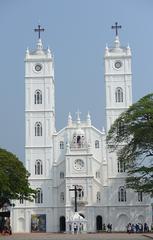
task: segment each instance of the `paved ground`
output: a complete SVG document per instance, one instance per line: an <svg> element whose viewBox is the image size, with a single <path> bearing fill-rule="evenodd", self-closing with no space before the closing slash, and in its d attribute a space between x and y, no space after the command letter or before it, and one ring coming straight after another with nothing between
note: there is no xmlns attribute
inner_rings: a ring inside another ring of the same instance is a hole
<svg viewBox="0 0 153 240"><path fill-rule="evenodd" d="M30 234L14 234L10 236L4 236L0 235L0 240L41 240L82 240L123 240L146 240L153 239L153 233L148 234L147 233L145 237L143 234L136 234L118 233L111 233L93 234L81 234L77 235L65 234L44 233L34 233Z"/></svg>

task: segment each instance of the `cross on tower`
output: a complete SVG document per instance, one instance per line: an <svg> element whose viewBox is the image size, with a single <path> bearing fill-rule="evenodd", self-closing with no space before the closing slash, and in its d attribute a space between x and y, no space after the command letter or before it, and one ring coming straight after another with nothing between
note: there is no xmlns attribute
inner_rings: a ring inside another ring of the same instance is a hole
<svg viewBox="0 0 153 240"><path fill-rule="evenodd" d="M123 27L120 25L118 25L118 22L115 22L115 26L110 27L113 29L115 29L116 33L116 36L118 36L118 29L121 29Z"/></svg>
<svg viewBox="0 0 153 240"><path fill-rule="evenodd" d="M75 195L75 212L77 212L77 192L82 190L79 188L78 189L78 185L72 185L75 187L73 189L69 189L69 191L74 191Z"/></svg>
<svg viewBox="0 0 153 240"><path fill-rule="evenodd" d="M38 25L38 28L33 30L36 32L38 32L38 37L40 40L40 32L45 30L43 27L42 29L40 25Z"/></svg>

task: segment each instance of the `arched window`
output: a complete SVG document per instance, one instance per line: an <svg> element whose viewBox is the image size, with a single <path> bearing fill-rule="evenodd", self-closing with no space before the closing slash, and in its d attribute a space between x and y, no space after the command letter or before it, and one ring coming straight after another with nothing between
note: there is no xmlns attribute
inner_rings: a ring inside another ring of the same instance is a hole
<svg viewBox="0 0 153 240"><path fill-rule="evenodd" d="M141 202L143 201L143 196L142 192L138 192L138 201Z"/></svg>
<svg viewBox="0 0 153 240"><path fill-rule="evenodd" d="M101 199L101 195L100 192L97 192L97 203L100 203Z"/></svg>
<svg viewBox="0 0 153 240"><path fill-rule="evenodd" d="M116 88L115 94L115 98L116 102L123 102L123 92L122 88L118 87L119 88Z"/></svg>
<svg viewBox="0 0 153 240"><path fill-rule="evenodd" d="M35 174L38 175L42 175L43 174L43 170L42 161L40 160L36 160L35 165Z"/></svg>
<svg viewBox="0 0 153 240"><path fill-rule="evenodd" d="M34 96L34 103L37 104L42 104L42 94L41 90L36 90Z"/></svg>
<svg viewBox="0 0 153 240"><path fill-rule="evenodd" d="M41 122L36 122L35 125L35 136L42 136L42 126Z"/></svg>
<svg viewBox="0 0 153 240"><path fill-rule="evenodd" d="M43 196L42 189L40 188L35 189L37 190L37 192L35 198L35 203L43 203Z"/></svg>
<svg viewBox="0 0 153 240"><path fill-rule="evenodd" d="M126 170L125 166L125 162L121 160L119 161L118 162L118 172L120 173L125 172L125 168Z"/></svg>
<svg viewBox="0 0 153 240"><path fill-rule="evenodd" d="M61 203L64 202L64 192L61 192L60 195L60 201Z"/></svg>
<svg viewBox="0 0 153 240"><path fill-rule="evenodd" d="M95 142L95 148L99 148L99 141L97 139Z"/></svg>
<svg viewBox="0 0 153 240"><path fill-rule="evenodd" d="M100 172L98 170L96 173L96 178L100 178Z"/></svg>
<svg viewBox="0 0 153 240"><path fill-rule="evenodd" d="M122 187L119 187L118 194L118 201L121 202L126 202L126 190L124 186L120 186Z"/></svg>
<svg viewBox="0 0 153 240"><path fill-rule="evenodd" d="M64 172L60 172L60 179L64 179Z"/></svg>
<svg viewBox="0 0 153 240"><path fill-rule="evenodd" d="M60 141L60 149L64 149L64 142L62 141Z"/></svg>
<svg viewBox="0 0 153 240"><path fill-rule="evenodd" d="M24 200L22 196L20 196L19 200L20 204L23 204L24 202Z"/></svg>

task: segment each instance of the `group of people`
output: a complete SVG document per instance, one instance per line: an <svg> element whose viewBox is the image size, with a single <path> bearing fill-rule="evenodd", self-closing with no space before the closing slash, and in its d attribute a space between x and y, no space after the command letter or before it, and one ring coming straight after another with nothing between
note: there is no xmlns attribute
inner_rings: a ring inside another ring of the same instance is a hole
<svg viewBox="0 0 153 240"><path fill-rule="evenodd" d="M102 231L112 232L112 224L110 223L109 222L106 226L105 222L102 226Z"/></svg>
<svg viewBox="0 0 153 240"><path fill-rule="evenodd" d="M149 227L147 223L142 224L140 223L135 224L129 223L128 222L127 228L127 232L130 233L136 233L149 232Z"/></svg>

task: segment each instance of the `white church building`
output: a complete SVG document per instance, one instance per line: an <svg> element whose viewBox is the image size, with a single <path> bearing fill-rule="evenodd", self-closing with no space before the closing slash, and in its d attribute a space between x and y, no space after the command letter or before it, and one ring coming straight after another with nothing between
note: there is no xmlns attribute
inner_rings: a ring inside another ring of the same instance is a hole
<svg viewBox="0 0 153 240"><path fill-rule="evenodd" d="M86 119L82 120L78 111L76 119L72 119L71 114L68 115L67 125L59 131L56 130L55 111L55 93L54 62L50 49L45 49L40 36L40 26L38 26L39 36L35 49L31 51L27 49L25 57L25 165L30 174L29 180L31 187L38 190L35 200L32 202L26 201L21 198L20 201L16 201L15 206L12 210L11 217L13 232L55 232L72 231L70 223L74 215L75 196L74 191L69 191L75 186L79 189L77 192L77 213L86 224L86 232L93 232L101 231L105 224L111 223L113 231L126 230L126 226L129 222L134 223L145 223L151 224L152 217L151 210L150 198L142 193L138 193L125 187L125 166L123 162L117 162L116 152L110 152L106 143L106 137L107 133L115 119L132 104L132 83L131 60L131 50L129 46L125 47L121 47L119 37L117 32L112 47L106 47L104 57L104 73L106 97L106 129L100 130L95 127L92 123L90 113L87 114Z"/></svg>

